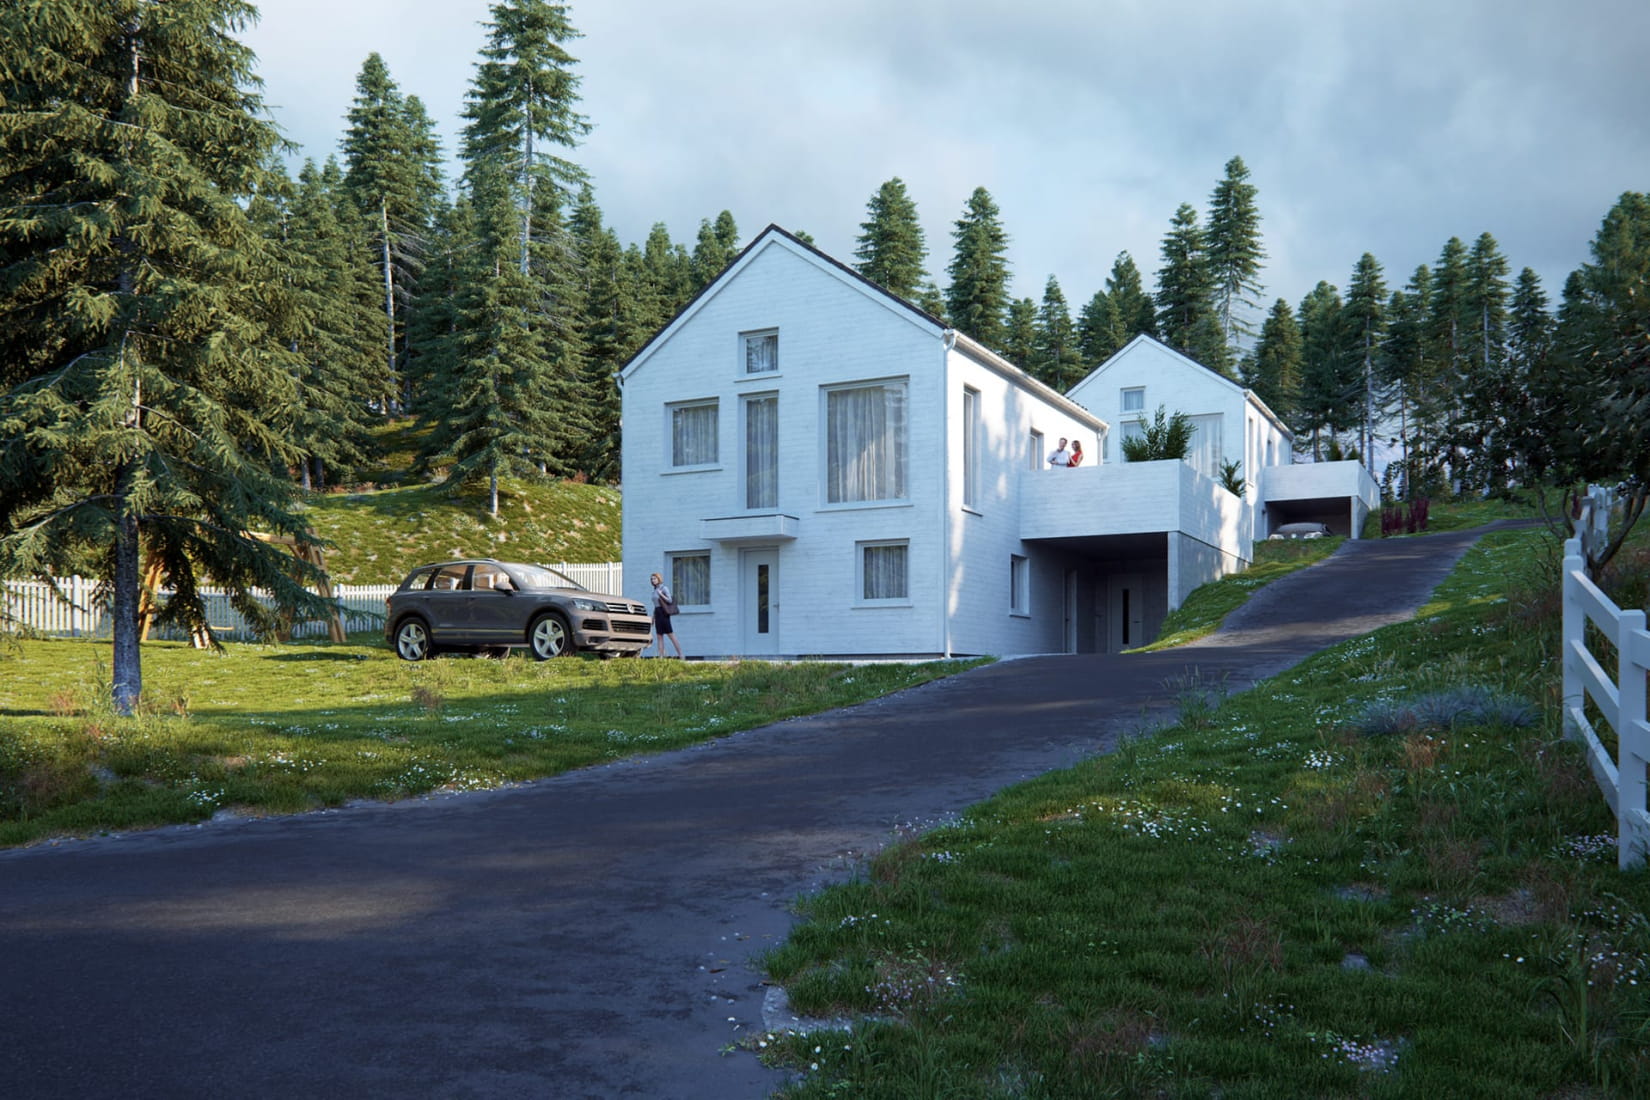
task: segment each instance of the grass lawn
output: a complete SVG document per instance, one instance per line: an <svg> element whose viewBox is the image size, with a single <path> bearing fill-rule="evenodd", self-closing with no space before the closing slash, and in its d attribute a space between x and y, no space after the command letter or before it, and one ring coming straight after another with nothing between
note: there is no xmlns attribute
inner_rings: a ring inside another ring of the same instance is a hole
<svg viewBox="0 0 1650 1100"><path fill-rule="evenodd" d="M875 665L728 663L570 658L538 663L521 656L498 660L452 657L409 665L394 658L379 639L362 636L347 644L229 645L220 653L195 650L183 643L145 643L143 713L123 720L109 709L109 643L22 640L0 650L0 845L26 844L56 835L83 834L203 820L224 809L249 814L298 812L362 798L394 799L428 792L498 786L638 753L668 750L789 717L857 702L970 667L950 662Z"/></svg>
<svg viewBox="0 0 1650 1100"><path fill-rule="evenodd" d="M1616 871L1613 818L1574 746L1557 738L1556 605L1545 532L1524 529L1486 536L1417 618L1331 649L1251 691L1183 714L1182 724L1130 742L1113 754L1021 784L967 811L957 823L886 849L852 882L800 900L801 926L765 962L800 1013L854 1019L853 1030L759 1036L751 1046L800 1072L790 1098L1383 1097L1593 1097L1650 1095L1650 873Z"/></svg>

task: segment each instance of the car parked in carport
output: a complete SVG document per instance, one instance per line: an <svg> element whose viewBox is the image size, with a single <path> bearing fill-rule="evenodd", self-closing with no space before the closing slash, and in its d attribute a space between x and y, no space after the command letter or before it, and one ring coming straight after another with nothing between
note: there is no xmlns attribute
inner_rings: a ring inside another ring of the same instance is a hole
<svg viewBox="0 0 1650 1100"><path fill-rule="evenodd" d="M651 624L646 606L621 595L591 592L557 571L538 565L475 558L427 565L414 569L386 602L385 636L399 657L413 662L458 649L482 652L525 646L540 661L585 650L604 655L635 656L649 643Z"/></svg>

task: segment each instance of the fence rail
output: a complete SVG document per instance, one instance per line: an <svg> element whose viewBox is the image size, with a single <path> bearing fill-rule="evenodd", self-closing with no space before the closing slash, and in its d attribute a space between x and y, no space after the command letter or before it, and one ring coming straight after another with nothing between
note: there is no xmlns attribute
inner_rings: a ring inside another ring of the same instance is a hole
<svg viewBox="0 0 1650 1100"><path fill-rule="evenodd" d="M1644 610L1620 610L1587 576L1580 537L1567 540L1563 565L1562 662L1564 721L1566 736L1582 741L1592 772L1618 821L1618 864L1623 871L1645 859L1650 850L1650 810L1646 804L1647 770L1650 766L1650 723L1647 719L1646 686L1650 671L1650 638ZM1586 643L1589 622L1615 646L1617 671L1613 679ZM1589 703L1616 734L1617 754L1613 760L1588 715Z"/></svg>
<svg viewBox="0 0 1650 1100"><path fill-rule="evenodd" d="M73 576L50 583L38 581L7 581L0 588L0 617L17 627L45 636L107 638L112 632L110 609L96 579ZM382 626L384 602L398 585L334 586L335 598L347 631L377 630ZM227 591L203 586L200 591L209 621L216 633L228 638L251 638L249 625L232 604ZM561 563L549 565L576 583L597 592L622 593L622 563ZM328 625L324 618L295 622L294 637L326 637ZM156 627L151 636L185 640L188 634L173 627ZM158 594L162 605L172 594L164 589Z"/></svg>

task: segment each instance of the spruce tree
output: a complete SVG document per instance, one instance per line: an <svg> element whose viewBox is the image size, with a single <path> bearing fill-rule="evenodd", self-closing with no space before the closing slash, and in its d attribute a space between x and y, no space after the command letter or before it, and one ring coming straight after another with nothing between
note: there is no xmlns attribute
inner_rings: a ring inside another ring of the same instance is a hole
<svg viewBox="0 0 1650 1100"><path fill-rule="evenodd" d="M1331 436L1332 451L1339 449L1335 436L1357 422L1351 408L1357 385L1356 377L1348 378L1343 332L1342 303L1338 288L1321 280L1301 303L1296 314L1302 342L1302 377L1298 409L1300 430L1310 431L1313 460L1318 461L1326 457L1322 434L1327 429Z"/></svg>
<svg viewBox="0 0 1650 1100"><path fill-rule="evenodd" d="M1036 319L1033 352L1030 361L1030 373L1062 394L1081 380L1085 372L1068 304L1056 278L1051 275L1046 282L1044 296Z"/></svg>
<svg viewBox="0 0 1650 1100"><path fill-rule="evenodd" d="M1480 488L1504 489L1508 473L1506 448L1500 437L1505 430L1509 405L1517 396L1506 373L1507 309L1510 291L1507 279L1509 266L1492 235L1484 232L1475 242L1466 264L1462 362L1463 378L1461 435L1470 483Z"/></svg>
<svg viewBox="0 0 1650 1100"><path fill-rule="evenodd" d="M1437 263L1432 270L1431 307L1428 323L1428 340L1438 368L1436 391L1428 396L1438 409L1441 422L1439 432L1442 447L1440 473L1459 482L1467 464L1463 447L1468 435L1465 426L1466 415L1463 399L1469 384L1471 330L1475 327L1469 287L1468 250L1460 238L1452 237L1442 249Z"/></svg>
<svg viewBox="0 0 1650 1100"><path fill-rule="evenodd" d="M1232 372L1232 358L1214 308L1213 278L1208 259L1206 239L1194 208L1184 203L1177 209L1168 234L1163 239L1156 297L1158 330L1165 342L1212 369L1229 376Z"/></svg>
<svg viewBox="0 0 1650 1100"><path fill-rule="evenodd" d="M1115 341L1117 328L1111 299L1104 290L1096 291L1079 313L1076 330L1077 345L1084 364L1089 370L1102 363L1119 349Z"/></svg>
<svg viewBox="0 0 1650 1100"><path fill-rule="evenodd" d="M693 277L695 292L710 283L737 254L737 231L733 215L724 209L713 224L709 219L702 219L696 244L692 255Z"/></svg>
<svg viewBox="0 0 1650 1100"><path fill-rule="evenodd" d="M1249 317L1258 306L1262 285L1258 277L1265 255L1262 243L1256 186L1248 182L1249 172L1241 158L1234 156L1225 165L1225 176L1212 193L1205 237L1213 306L1225 343L1235 354L1241 343L1255 334Z"/></svg>
<svg viewBox="0 0 1650 1100"><path fill-rule="evenodd" d="M1244 379L1244 384L1254 391L1269 408L1287 423L1297 423L1301 384L1303 351L1301 333L1293 311L1285 299L1276 300L1262 327L1253 358L1252 372Z"/></svg>
<svg viewBox="0 0 1650 1100"><path fill-rule="evenodd" d="M1360 450L1366 467L1375 475L1374 439L1383 400L1378 365L1380 347L1385 336L1387 293L1381 266L1371 253L1365 252L1355 266L1341 316L1346 346L1344 353L1347 373L1361 381L1361 401L1356 416Z"/></svg>
<svg viewBox="0 0 1650 1100"><path fill-rule="evenodd" d="M202 575L231 590L236 607L260 628L273 629L276 619L251 594L265 588L284 606L319 610L297 578L310 576L286 552L249 536L253 530L309 537L293 508L294 487L285 472L297 454L287 441L296 394L287 358L269 334L288 307L283 268L242 207L268 183L267 167L279 141L255 92L252 54L234 38L256 13L241 0L13 0L0 9L0 309L5 393L0 398L0 575L51 575L90 561L103 574L113 602L113 703L129 714L143 689L139 635L142 552L174 593L162 617L210 633L196 581Z"/></svg>
<svg viewBox="0 0 1650 1100"><path fill-rule="evenodd" d="M1036 355L1038 306L1034 299L1027 297L1012 301L1009 306L1001 354L1016 366L1026 370Z"/></svg>
<svg viewBox="0 0 1650 1100"><path fill-rule="evenodd" d="M1546 377L1552 352L1555 320L1537 274L1527 266L1521 271L1514 288L1508 321L1506 380L1514 396L1507 409L1501 452L1496 457L1525 485L1544 479L1551 460L1550 426L1563 418L1562 408L1548 402L1551 395Z"/></svg>
<svg viewBox="0 0 1650 1100"><path fill-rule="evenodd" d="M926 267L927 250L915 203L910 197L902 180L896 176L883 184L867 203L867 220L862 223L855 254L859 273L903 299L916 300L928 278Z"/></svg>
<svg viewBox="0 0 1650 1100"><path fill-rule="evenodd" d="M1009 267L1006 257L1008 238L1000 223L998 207L984 187L978 187L966 203L963 216L956 222L953 237L955 244L954 258L948 269L950 283L946 297L948 315L953 325L977 341L994 350L1008 352Z"/></svg>
<svg viewBox="0 0 1650 1100"><path fill-rule="evenodd" d="M1137 335L1157 336L1156 309L1152 296L1145 290L1144 283L1138 268L1130 253L1122 251L1115 259L1105 285L1106 294L1111 306L1114 328L1113 334L1114 350L1120 349Z"/></svg>
<svg viewBox="0 0 1650 1100"><path fill-rule="evenodd" d="M365 61L356 83L356 97L348 113L349 126L341 142L345 165L344 183L369 229L381 282L383 375L379 387L379 402L386 413L399 406L404 398L399 372L405 344L405 312L423 268L427 230L442 189L440 148L430 120L416 97L404 97L380 55L372 52Z"/></svg>

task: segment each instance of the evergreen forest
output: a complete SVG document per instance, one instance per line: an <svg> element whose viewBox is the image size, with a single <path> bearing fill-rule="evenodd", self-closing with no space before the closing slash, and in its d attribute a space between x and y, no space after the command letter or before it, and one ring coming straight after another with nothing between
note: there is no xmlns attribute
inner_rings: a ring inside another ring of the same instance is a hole
<svg viewBox="0 0 1650 1100"><path fill-rule="evenodd" d="M547 0L499 0L490 7L452 161L423 102L374 53L362 61L334 155L291 172L240 35L258 15L247 0L13 0L0 9L0 576L50 575L88 564L114 586L116 699L136 699L140 561L159 562L175 617L197 619L196 576L305 607L307 577L282 549L245 537L248 530L306 539L304 495L361 482L386 422L415 424L417 477L480 490L496 514L501 478L563 478L616 484L620 479L618 370L739 252L742 237L731 212L706 213L692 242L674 240L662 221L641 241L620 241L577 154L587 132L570 7ZM1313 458L1385 456L1393 495L1599 480L1623 485L1641 510L1650 461L1650 195L1627 191L1603 216L1590 257L1554 295L1528 267L1515 270L1490 233L1443 242L1435 263L1393 275L1368 251L1296 302L1265 299L1265 247L1258 192L1241 157L1232 156L1201 208L1174 195L1153 279L1124 251L1102 286L1072 299L1050 273L1040 301L1010 294L1010 234L985 187L963 199L942 274L902 179L888 179L866 201L853 261L860 273L1063 391L1138 334L1150 334L1257 392ZM249 618L269 615L248 597Z"/></svg>

